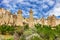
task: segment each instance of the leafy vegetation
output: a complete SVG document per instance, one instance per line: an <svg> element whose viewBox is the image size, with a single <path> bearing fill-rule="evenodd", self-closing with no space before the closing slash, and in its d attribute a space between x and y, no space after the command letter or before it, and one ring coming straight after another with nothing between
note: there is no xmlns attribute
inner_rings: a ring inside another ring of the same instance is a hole
<svg viewBox="0 0 60 40"><path fill-rule="evenodd" d="M4 34L9 33L9 34L13 34L15 29L14 28L13 26L5 25L1 25L0 28L0 33Z"/></svg>
<svg viewBox="0 0 60 40"><path fill-rule="evenodd" d="M35 36L34 36L30 39L33 40L41 40L39 37Z"/></svg>
<svg viewBox="0 0 60 40"><path fill-rule="evenodd" d="M20 40L60 40L60 25L55 26L55 28L53 30L52 27L47 25L35 24L34 28L29 28L29 25L27 24L23 26L15 26L3 25L0 26L0 33L4 34L8 33L11 34L13 33L14 34L14 32L17 32L19 36L20 33ZM12 39L7 39L10 40L14 40ZM36 35L37 35L37 36L36 37ZM13 35L12 35L12 36L13 36Z"/></svg>

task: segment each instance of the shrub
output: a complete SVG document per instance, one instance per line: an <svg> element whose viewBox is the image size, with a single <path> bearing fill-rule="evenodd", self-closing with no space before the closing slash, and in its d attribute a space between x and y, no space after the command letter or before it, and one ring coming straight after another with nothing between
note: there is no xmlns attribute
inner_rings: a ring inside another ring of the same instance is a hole
<svg viewBox="0 0 60 40"><path fill-rule="evenodd" d="M39 24L35 24L35 26L37 29L41 27L41 24L37 23Z"/></svg>
<svg viewBox="0 0 60 40"><path fill-rule="evenodd" d="M28 36L34 33L33 32L31 29L27 29L29 30L25 30L23 34L23 35Z"/></svg>
<svg viewBox="0 0 60 40"><path fill-rule="evenodd" d="M43 27L41 27L37 25L35 26L38 34L45 40L51 40L55 39L55 33L56 31L51 29L51 27L46 25L43 25Z"/></svg>
<svg viewBox="0 0 60 40"><path fill-rule="evenodd" d="M15 40L12 38L8 38L10 39L6 39L9 40Z"/></svg>
<svg viewBox="0 0 60 40"><path fill-rule="evenodd" d="M13 33L15 29L14 28L14 27L7 25L1 25L0 28L0 32L3 34L9 33Z"/></svg>
<svg viewBox="0 0 60 40"><path fill-rule="evenodd" d="M39 37L35 36L34 36L30 39L33 40L41 40Z"/></svg>
<svg viewBox="0 0 60 40"><path fill-rule="evenodd" d="M25 30L29 29L29 25L27 24L24 25L24 30Z"/></svg>

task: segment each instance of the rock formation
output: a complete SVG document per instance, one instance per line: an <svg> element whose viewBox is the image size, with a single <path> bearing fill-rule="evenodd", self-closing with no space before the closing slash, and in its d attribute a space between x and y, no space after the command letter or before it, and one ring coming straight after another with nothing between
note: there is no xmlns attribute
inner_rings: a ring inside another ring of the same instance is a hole
<svg viewBox="0 0 60 40"><path fill-rule="evenodd" d="M56 26L56 18L53 14L52 16L49 16L47 20L48 21L48 25L52 26Z"/></svg>
<svg viewBox="0 0 60 40"><path fill-rule="evenodd" d="M23 26L23 20L24 18L22 16L22 11L20 10L18 10L17 14L17 18L16 25Z"/></svg>
<svg viewBox="0 0 60 40"><path fill-rule="evenodd" d="M29 27L33 27L34 25L33 13L32 9L30 9L30 10L29 14L30 12L29 20Z"/></svg>
<svg viewBox="0 0 60 40"><path fill-rule="evenodd" d="M57 19L54 15L50 16L49 15L47 19L44 19L42 16L42 19L37 19L37 20L33 18L33 12L31 8L29 14L30 12L30 14L29 18L24 18L22 15L22 10L18 10L17 15L15 14L13 14L6 10L2 8L0 8L0 25L7 24L8 25L12 25L23 26L24 23L28 23L29 25L29 27L33 27L35 23L36 24L39 23L43 25L48 25L55 26L59 24L60 24L60 19Z"/></svg>

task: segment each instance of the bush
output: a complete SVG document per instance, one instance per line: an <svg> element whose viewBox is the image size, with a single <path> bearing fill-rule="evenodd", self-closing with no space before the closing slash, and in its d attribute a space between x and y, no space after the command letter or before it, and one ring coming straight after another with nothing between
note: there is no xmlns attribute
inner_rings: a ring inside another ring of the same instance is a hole
<svg viewBox="0 0 60 40"><path fill-rule="evenodd" d="M50 26L45 25L41 25L44 27L40 27L39 25L39 28L37 24L36 26L35 26L38 34L45 40L54 40L56 36L56 29L54 30L52 30Z"/></svg>
<svg viewBox="0 0 60 40"><path fill-rule="evenodd" d="M14 27L7 25L1 25L0 28L0 32L3 34L10 33L14 33L14 29L15 31Z"/></svg>
<svg viewBox="0 0 60 40"><path fill-rule="evenodd" d="M0 25L0 33L4 34L8 33L13 34L14 32L15 31L20 34L22 34L20 37L22 38L19 40L25 40L25 38L33 34L33 33L37 33L40 37L40 38L35 36L30 38L32 39L30 40L54 40L58 38L60 38L60 25L55 26L56 28L55 29L51 29L51 26L44 25L38 24L36 24L34 28L29 28L28 23L27 25L21 26L15 26L17 27L13 26L5 25ZM14 40L12 39L7 39L10 40ZM42 26L44 27L41 27ZM24 36L23 37L23 35L24 35Z"/></svg>
<svg viewBox="0 0 60 40"><path fill-rule="evenodd" d="M25 30L23 34L24 36L28 36L34 33L33 32L31 29L27 29L29 30Z"/></svg>
<svg viewBox="0 0 60 40"><path fill-rule="evenodd" d="M29 29L29 25L27 24L24 25L24 30L25 30Z"/></svg>
<svg viewBox="0 0 60 40"><path fill-rule="evenodd" d="M39 24L35 24L35 27L38 28L36 29L41 28L41 24L37 23Z"/></svg>
<svg viewBox="0 0 60 40"><path fill-rule="evenodd" d="M6 39L9 40L15 40L12 38L8 38L10 39Z"/></svg>
<svg viewBox="0 0 60 40"><path fill-rule="evenodd" d="M34 36L30 39L33 40L41 40L39 37L35 36Z"/></svg>

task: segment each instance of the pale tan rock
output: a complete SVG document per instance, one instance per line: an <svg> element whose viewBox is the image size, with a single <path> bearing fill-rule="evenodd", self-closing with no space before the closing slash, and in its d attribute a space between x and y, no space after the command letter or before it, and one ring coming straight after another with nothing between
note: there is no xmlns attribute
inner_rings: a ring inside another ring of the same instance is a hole
<svg viewBox="0 0 60 40"><path fill-rule="evenodd" d="M12 25L23 26L23 23L25 23L29 24L29 27L33 27L34 25L35 24L40 23L38 24L47 25L51 25L53 27L59 24L60 24L60 19L57 19L54 15L50 16L52 15L48 16L48 17L49 18L45 19L43 17L40 19L34 19L33 16L33 12L31 8L30 10L29 14L30 12L29 18L25 18L24 20L24 17L22 15L22 10L18 10L17 15L15 14L11 14L9 11L2 8L0 8L0 25L7 24L8 25Z"/></svg>
<svg viewBox="0 0 60 40"><path fill-rule="evenodd" d="M7 24L11 26L12 24L13 26L13 14L10 14L9 23Z"/></svg>
<svg viewBox="0 0 60 40"><path fill-rule="evenodd" d="M17 18L16 14L13 14L13 25L16 25Z"/></svg>
<svg viewBox="0 0 60 40"><path fill-rule="evenodd" d="M18 10L17 14L17 18L16 25L19 26L23 26L23 19L24 19L22 15L22 10Z"/></svg>
<svg viewBox="0 0 60 40"><path fill-rule="evenodd" d="M31 8L30 10L29 14L30 12L29 23L29 27L33 27L34 25L34 23L33 12Z"/></svg>
<svg viewBox="0 0 60 40"><path fill-rule="evenodd" d="M49 16L47 20L48 22L47 21L48 25L55 26L56 26L56 18L53 14L52 16Z"/></svg>
<svg viewBox="0 0 60 40"><path fill-rule="evenodd" d="M42 16L41 20L40 20L42 25L44 25L45 24L45 20Z"/></svg>
<svg viewBox="0 0 60 40"><path fill-rule="evenodd" d="M6 24L8 24L8 23L10 19L10 14L9 16L10 12L6 11L4 17L3 17Z"/></svg>

